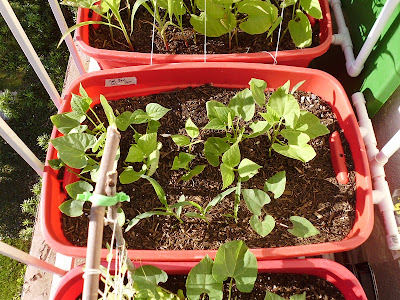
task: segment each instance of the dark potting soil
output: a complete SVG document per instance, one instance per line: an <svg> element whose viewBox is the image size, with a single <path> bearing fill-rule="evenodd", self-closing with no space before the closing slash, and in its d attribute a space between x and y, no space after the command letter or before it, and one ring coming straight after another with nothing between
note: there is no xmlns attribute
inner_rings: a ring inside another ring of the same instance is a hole
<svg viewBox="0 0 400 300"><path fill-rule="evenodd" d="M250 35L238 29L237 38L233 37L230 48L229 38L228 34L215 38L207 37L206 41L207 45L207 54L248 53L252 53L264 51L272 52L276 50L276 44L278 40L278 29L268 38L266 33L255 35ZM183 21L184 33L178 28L170 26L166 29L166 37L169 50L167 48L162 38L156 30L154 41L154 46L153 53L182 54L204 54L204 36L194 31L189 21L191 16L187 13ZM153 18L147 10L140 8L135 17L133 33L131 37L131 42L135 52L151 53L152 47ZM109 27L105 25L102 25L96 30L90 25L90 39L89 44L96 48L113 50L130 51L122 31L115 29L113 31L114 44L112 40ZM279 46L279 50L290 50L297 49L292 40L289 32L284 30L287 26L292 17L292 9L285 9ZM320 44L319 35L319 22L317 19L312 29L312 45L309 47L315 47ZM124 24L127 28L130 33L130 24Z"/></svg>
<svg viewBox="0 0 400 300"><path fill-rule="evenodd" d="M269 142L265 136L244 140L240 145L242 159L247 158L263 166L257 175L242 184L242 188L254 188L263 189L265 180L280 171L285 170L287 179L286 190L281 198L271 200L265 207L265 213L272 215L278 224L269 235L263 238L253 231L248 223L251 215L242 199L237 222L223 215L233 212L234 194L227 197L208 213L209 224L202 220L183 217L185 222L181 225L175 218L167 216L153 217L142 220L124 235L129 249L167 249L171 250L190 249L216 249L225 242L241 239L251 248L277 247L338 241L346 237L352 228L355 216L355 172L350 150L333 113L328 104L317 96L302 92L295 92L301 107L308 110L318 116L331 132L337 131L341 133L349 176L349 183L343 186L337 182L331 162L329 143L329 134L310 141L317 154L315 158L307 163L285 157L273 151L271 158L268 152ZM188 200L198 203L203 207L221 192L222 180L219 169L209 165L203 153L203 143L196 144L191 152L197 156L191 164L191 168L201 164L207 165L202 173L185 182L178 180L186 173L181 170L171 171L173 159L183 148L179 149L169 136L175 134L185 134L185 123L189 116L200 129L207 124L205 103L212 99L227 104L237 91L207 86L203 86L110 102L117 114L138 109L145 109L146 104L154 102L171 109L160 121L159 140L163 145L161 150L159 167L153 177L164 188L169 204L175 203L183 193ZM147 180L141 179L131 184L118 186L118 191L123 191L130 195L132 201L123 203L122 207L128 220L140 214L162 206L156 195L152 186ZM87 205L82 216L74 219L62 214L63 229L68 240L75 245L85 246L87 237L89 205ZM320 231L319 235L307 238L298 238L290 234L286 229L292 225L288 218L294 215L305 217ZM124 158L133 140L133 131L129 129L121 134L121 157ZM111 241L111 231L106 227L102 246ZM208 130L201 130L200 136L202 140L215 133ZM107 120L101 107L95 107L95 111L102 119ZM145 132L145 124L135 125L135 129L141 133ZM123 170L124 164L121 158L118 168L119 175ZM182 214L194 210L191 208L183 210ZM141 164L134 167L140 170Z"/></svg>

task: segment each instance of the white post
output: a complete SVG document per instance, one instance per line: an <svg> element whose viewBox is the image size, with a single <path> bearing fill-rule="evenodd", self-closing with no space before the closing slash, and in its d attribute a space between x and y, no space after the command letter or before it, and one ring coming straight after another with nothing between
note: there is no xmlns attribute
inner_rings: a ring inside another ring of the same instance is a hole
<svg viewBox="0 0 400 300"><path fill-rule="evenodd" d="M0 12L19 44L42 83L46 89L50 97L58 109L61 105L61 98L53 83L40 60L16 16L7 0L0 0Z"/></svg>
<svg viewBox="0 0 400 300"><path fill-rule="evenodd" d="M66 38L65 41L69 50L70 53L77 67L78 71L80 75L84 75L86 72L84 68L83 64L77 51L77 49L72 37L70 33ZM66 22L63 16L61 9L57 0L48 0L50 6L52 10L58 25L62 34L64 34L68 29L67 23Z"/></svg>
<svg viewBox="0 0 400 300"><path fill-rule="evenodd" d="M0 134L3 138L22 158L42 177L44 170L44 165L33 153L25 144L8 125L0 116Z"/></svg>

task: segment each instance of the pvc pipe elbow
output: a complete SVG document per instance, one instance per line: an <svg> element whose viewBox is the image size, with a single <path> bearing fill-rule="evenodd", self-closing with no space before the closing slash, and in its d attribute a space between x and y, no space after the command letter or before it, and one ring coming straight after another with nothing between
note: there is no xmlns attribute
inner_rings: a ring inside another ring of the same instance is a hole
<svg viewBox="0 0 400 300"><path fill-rule="evenodd" d="M359 66L358 67L355 63L356 61L350 61L346 63L346 69L348 73L348 75L352 77L356 77L360 74L364 67L364 64L362 64Z"/></svg>

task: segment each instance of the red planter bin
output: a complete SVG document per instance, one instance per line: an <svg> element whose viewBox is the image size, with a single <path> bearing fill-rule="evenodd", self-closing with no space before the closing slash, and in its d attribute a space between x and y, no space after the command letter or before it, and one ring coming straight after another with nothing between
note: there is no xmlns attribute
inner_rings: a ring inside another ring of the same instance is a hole
<svg viewBox="0 0 400 300"><path fill-rule="evenodd" d="M106 50L94 48L89 45L89 26L84 26L77 29L76 38L78 44L84 53L93 58L99 63L102 69L106 69L140 65L147 65L151 63L151 58L150 53L128 52L124 51ZM310 48L292 50L278 51L277 60L278 64L305 67L307 67L313 59L322 55L329 49L332 39L332 28L331 17L329 9L329 4L327 0L319 0L321 6L323 18L319 21L320 29L320 45ZM257 52L259 53L213 54L207 55L207 62L235 62L266 63L271 64L275 62L271 55L276 53L274 52L270 54L266 52ZM192 62L204 62L204 55L180 54L153 54L153 64ZM79 9L77 23L91 20L88 9Z"/></svg>
<svg viewBox="0 0 400 300"><path fill-rule="evenodd" d="M259 273L290 273L314 275L324 279L336 286L344 296L346 300L362 300L367 298L362 287L354 275L347 269L343 266L335 262L322 259L290 259L286 260L274 260L258 262ZM79 266L70 271L64 276L59 285L55 295L54 300L64 300L75 299L83 292L83 267ZM152 263L142 262L141 265L151 264L165 271L171 275L186 275L197 263L191 262L162 263L164 262ZM137 262L135 265L140 266Z"/></svg>
<svg viewBox="0 0 400 300"><path fill-rule="evenodd" d="M356 209L354 226L346 238L340 241L314 244L284 247L251 249L259 260L317 255L327 253L346 251L355 248L364 242L371 233L373 225L373 213L372 192L368 161L356 118L345 92L339 82L330 75L319 70L263 64L225 63L185 63L177 64L130 67L96 72L84 75L73 84L67 93L61 112L70 111L71 93L79 94L79 83L83 86L96 104L99 103L99 95L103 94L108 100L116 100L129 97L153 94L180 88L193 87L211 83L216 87L233 88L245 88L251 78L263 79L267 82L268 88L273 89L283 85L288 79L294 84L301 81L306 80L300 89L318 95L331 104L333 110L349 144L354 162L356 174ZM66 178L58 179L58 171L52 170L46 161L43 184L41 209L43 233L47 243L57 252L70 256L85 257L87 248L74 246L64 237L61 222L61 213L58 207L66 199L66 195L59 185L71 183ZM214 258L216 250L128 250L128 255L136 260L149 261L199 261L207 254ZM47 160L57 158L57 153L51 143L47 155ZM61 134L57 130L53 129L52 139ZM103 248L101 256L106 259L108 251ZM113 84L131 84L114 86Z"/></svg>

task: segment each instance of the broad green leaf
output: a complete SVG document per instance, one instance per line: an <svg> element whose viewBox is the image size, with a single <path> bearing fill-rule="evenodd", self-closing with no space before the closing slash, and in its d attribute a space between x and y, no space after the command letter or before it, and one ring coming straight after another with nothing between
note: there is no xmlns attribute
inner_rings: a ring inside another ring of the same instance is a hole
<svg viewBox="0 0 400 300"><path fill-rule="evenodd" d="M211 100L206 102L206 108L208 119L211 120L215 118L218 118L217 112L215 110L216 107L226 107L225 105L217 101Z"/></svg>
<svg viewBox="0 0 400 300"><path fill-rule="evenodd" d="M234 143L222 156L222 162L228 166L232 168L236 167L240 163L241 159L241 156L239 147L237 143Z"/></svg>
<svg viewBox="0 0 400 300"><path fill-rule="evenodd" d="M218 300L223 298L223 283L215 280L212 274L213 261L207 254L197 265L192 268L187 277L186 284L186 293L189 300L198 300L203 293L208 294L210 299Z"/></svg>
<svg viewBox="0 0 400 300"><path fill-rule="evenodd" d="M90 149L96 142L96 138L92 135L84 133L74 133L51 140L52 144L58 152L59 158L63 160L64 163L73 168L81 169L87 165L88 159L85 154L86 150Z"/></svg>
<svg viewBox="0 0 400 300"><path fill-rule="evenodd" d="M55 127L62 133L64 134L68 134L71 130L80 125L79 121L68 116L67 113L61 113L63 114L59 114L51 116L50 118Z"/></svg>
<svg viewBox="0 0 400 300"><path fill-rule="evenodd" d="M289 129L282 129L280 132L280 133L288 142L288 144L293 145L302 145L307 144L310 140L309 136L307 134L297 130Z"/></svg>
<svg viewBox="0 0 400 300"><path fill-rule="evenodd" d="M271 128L272 126L280 121L281 116L280 116L270 107L269 106L267 113L260 113L260 114L270 125Z"/></svg>
<svg viewBox="0 0 400 300"><path fill-rule="evenodd" d="M137 142L138 147L140 148L146 157L155 150L157 149L157 133L147 133L149 134L145 134L140 137Z"/></svg>
<svg viewBox="0 0 400 300"><path fill-rule="evenodd" d="M81 83L80 82L79 91L80 95L84 97L89 97L86 91L83 87ZM91 0L90 0L89 1L93 3L95 2Z"/></svg>
<svg viewBox="0 0 400 300"><path fill-rule="evenodd" d="M84 133L88 128L88 126L86 125L80 125L72 129L69 133L69 134L74 133Z"/></svg>
<svg viewBox="0 0 400 300"><path fill-rule="evenodd" d="M122 208L118 208L117 213L117 221L120 227L123 227L125 223L125 219L126 221L124 210L123 212Z"/></svg>
<svg viewBox="0 0 400 300"><path fill-rule="evenodd" d="M182 176L182 180L184 181L188 181L189 180L195 176L196 176L202 172L206 166L207 165L198 165L192 170L186 174Z"/></svg>
<svg viewBox="0 0 400 300"><path fill-rule="evenodd" d="M241 178L245 178L248 177L248 179L252 177L258 173L258 169L262 168L263 167L259 165L246 158L239 163L238 170L239 175Z"/></svg>
<svg viewBox="0 0 400 300"><path fill-rule="evenodd" d="M257 189L243 189L242 192L243 197L249 210L254 214L258 216L261 215L263 206L271 202L270 198L267 193L261 190Z"/></svg>
<svg viewBox="0 0 400 300"><path fill-rule="evenodd" d="M264 185L264 190L267 191L271 192L274 194L274 198L276 199L280 197L283 193L285 189L286 183L286 175L285 171L282 171L275 174L266 181Z"/></svg>
<svg viewBox="0 0 400 300"><path fill-rule="evenodd" d="M92 102L92 99L88 97L84 97L73 94L72 93L71 102L71 106L72 110L76 112L81 115L85 115L86 113L89 109Z"/></svg>
<svg viewBox="0 0 400 300"><path fill-rule="evenodd" d="M309 237L316 235L320 233L318 229L316 229L312 223L306 219L302 217L298 216L293 216L289 218L290 220L293 224L293 228L288 230L291 234L295 235L295 236L304 238Z"/></svg>
<svg viewBox="0 0 400 300"><path fill-rule="evenodd" d="M302 48L310 46L312 42L312 30L311 25L308 18L307 17L301 10L297 9L296 11L296 15L295 19L290 20L288 24L289 31L293 41L296 46L297 47Z"/></svg>
<svg viewBox="0 0 400 300"><path fill-rule="evenodd" d="M290 296L290 300L306 300L306 292L301 293L303 294L297 294Z"/></svg>
<svg viewBox="0 0 400 300"><path fill-rule="evenodd" d="M234 116L236 116L236 112L232 109L227 107L215 107L214 109L217 115L217 118L225 124L228 124L229 122L229 118L233 119Z"/></svg>
<svg viewBox="0 0 400 300"><path fill-rule="evenodd" d="M162 204L166 206L167 204L168 206L167 201L165 193L160 184L154 179L148 176L144 175L142 175L142 177L148 180L152 185L155 191L158 198Z"/></svg>
<svg viewBox="0 0 400 300"><path fill-rule="evenodd" d="M281 16L278 16L278 17L272 25L268 31L267 34L266 38L268 39L272 35L275 30L281 23L283 19Z"/></svg>
<svg viewBox="0 0 400 300"><path fill-rule="evenodd" d="M256 137L263 134L267 132L271 127L270 123L266 121L255 121L257 122L250 123L249 126L253 131L253 133L247 136L250 138Z"/></svg>
<svg viewBox="0 0 400 300"><path fill-rule="evenodd" d="M304 10L307 14L317 19L321 19L323 18L320 4L318 0L300 0L300 5Z"/></svg>
<svg viewBox="0 0 400 300"><path fill-rule="evenodd" d="M78 121L80 124L86 119L86 115L80 113L75 111L71 111L71 112L66 113L67 116Z"/></svg>
<svg viewBox="0 0 400 300"><path fill-rule="evenodd" d="M154 174L158 167L159 163L160 153L159 149L161 148L160 145L162 146L162 145L159 141L157 149L153 151L153 152L149 154L147 162L148 170L146 175L151 176Z"/></svg>
<svg viewBox="0 0 400 300"><path fill-rule="evenodd" d="M287 298L284 298L278 295L267 290L266 293L264 300L284 300Z"/></svg>
<svg viewBox="0 0 400 300"><path fill-rule="evenodd" d="M220 170L223 182L223 188L221 189L224 189L233 183L233 182L235 178L234 172L232 168L232 167L229 166L223 163L220 166Z"/></svg>
<svg viewBox="0 0 400 300"><path fill-rule="evenodd" d="M272 108L274 113L275 113L280 117L278 118L284 117L286 122L286 126L291 126L290 121L294 119L294 116L300 116L300 109L297 101L293 95L287 93L283 87L281 87L272 94L267 105L267 109Z"/></svg>
<svg viewBox="0 0 400 300"><path fill-rule="evenodd" d="M141 162L144 160L145 156L143 152L137 144L133 144L129 149L128 155L127 156L125 160L125 162L130 162L132 163L137 162Z"/></svg>
<svg viewBox="0 0 400 300"><path fill-rule="evenodd" d="M219 157L231 147L221 138L215 137L211 137L209 138L208 138L204 145L204 151L206 158L211 165L215 167L218 167L220 163Z"/></svg>
<svg viewBox="0 0 400 300"><path fill-rule="evenodd" d="M257 260L254 254L250 252L248 248L243 241L233 241L223 244L217 251L212 269L212 273L215 280L221 282L225 281L229 276L235 279L238 290L245 293L248 293L252 291L257 275Z"/></svg>
<svg viewBox="0 0 400 300"><path fill-rule="evenodd" d="M238 188L234 187L231 187L233 188L228 189L225 191L217 195L213 200L208 203L204 211L205 211L206 214L211 208L215 206L220 202L228 195L230 194Z"/></svg>
<svg viewBox="0 0 400 300"><path fill-rule="evenodd" d="M287 80L287 82L285 82L285 84L280 87L286 92L284 93L289 94L290 86L291 85L290 80Z"/></svg>
<svg viewBox="0 0 400 300"><path fill-rule="evenodd" d="M138 215L130 221L129 221L125 231L126 232L128 231L138 223L139 223L140 220L148 218L153 216L168 215L172 215L170 214L172 213L159 210L160 211L149 211Z"/></svg>
<svg viewBox="0 0 400 300"><path fill-rule="evenodd" d="M117 124L116 123L116 118L114 112L112 108L109 104L105 97L102 95L100 95L100 101L107 118L109 125Z"/></svg>
<svg viewBox="0 0 400 300"><path fill-rule="evenodd" d="M51 168L55 170L59 170L60 168L64 166L64 165L61 159L51 159L53 160L48 160L48 163Z"/></svg>
<svg viewBox="0 0 400 300"><path fill-rule="evenodd" d="M285 8L296 4L298 0L284 0L286 1L282 1L280 6L281 8Z"/></svg>
<svg viewBox="0 0 400 300"><path fill-rule="evenodd" d="M222 121L217 118L213 118L215 119L211 119L209 123L207 123L205 127L202 129L219 130L225 130L226 128L226 124ZM229 114L228 119L231 115ZM229 123L229 118L228 121Z"/></svg>
<svg viewBox="0 0 400 300"><path fill-rule="evenodd" d="M158 121L154 120L150 120L148 123L148 127L147 132L150 133L154 133L158 131L158 129L161 125L162 124Z"/></svg>
<svg viewBox="0 0 400 300"><path fill-rule="evenodd" d="M182 208L184 205L181 206L177 206L175 207L171 206L171 209L175 209L175 212L179 219L181 217L182 209ZM178 200L178 203L175 204L177 205L181 204L188 201L185 201L185 195L182 194Z"/></svg>
<svg viewBox="0 0 400 300"><path fill-rule="evenodd" d="M188 165L195 157L196 156L188 153L180 152L178 156L174 158L173 164L171 170L177 170L181 168L186 169L188 169Z"/></svg>
<svg viewBox="0 0 400 300"><path fill-rule="evenodd" d="M299 82L292 88L292 89L290 93L293 94L294 94L294 92L298 90L298 87L299 89L301 85L305 83L306 80L304 80Z"/></svg>
<svg viewBox="0 0 400 300"><path fill-rule="evenodd" d="M241 13L247 14L247 19L243 22L240 23L239 27L245 32L249 34L261 34L265 32L273 25L275 21L278 17L278 10L276 6L267 1L254 0L252 1L244 1L240 2L238 11Z"/></svg>
<svg viewBox="0 0 400 300"><path fill-rule="evenodd" d="M132 112L126 111L116 117L116 122L117 128L121 131L125 131L131 124L131 120Z"/></svg>
<svg viewBox="0 0 400 300"><path fill-rule="evenodd" d="M228 106L230 108L234 110L237 116L239 116L246 122L252 119L254 115L255 109L255 104L254 99L252 93L249 89L244 89L236 94L231 100ZM217 112L218 114L218 109Z"/></svg>
<svg viewBox="0 0 400 300"><path fill-rule="evenodd" d="M133 168L132 166L128 166L119 176L120 183L123 184L128 184L136 181L141 178L141 177L144 173L144 171L136 172Z"/></svg>
<svg viewBox="0 0 400 300"><path fill-rule="evenodd" d="M205 11L207 10L207 15L212 18L221 19L225 17L225 9L223 5L222 1L207 0L195 0L195 3L198 9L204 12ZM230 2L233 3L233 2L234 1Z"/></svg>
<svg viewBox="0 0 400 300"><path fill-rule="evenodd" d="M171 110L171 109L166 108L156 103L150 103L146 105L146 112L149 117L151 120L155 120L157 121L163 117L167 112Z"/></svg>
<svg viewBox="0 0 400 300"><path fill-rule="evenodd" d="M199 134L199 130L197 126L193 122L190 117L186 122L185 124L185 128L187 133L192 139L196 138Z"/></svg>
<svg viewBox="0 0 400 300"><path fill-rule="evenodd" d="M300 160L304 162L307 162L313 159L316 155L315 151L314 150L311 146L307 144L299 145L281 145L277 143L273 143L272 147L274 150L282 155L292 158Z"/></svg>
<svg viewBox="0 0 400 300"><path fill-rule="evenodd" d="M264 106L266 102L264 93L267 87L267 83L263 80L252 78L249 83L251 92L256 103L260 106Z"/></svg>
<svg viewBox="0 0 400 300"><path fill-rule="evenodd" d="M77 217L82 215L83 213L83 209L84 201L76 200L68 200L64 202L59 206L60 211L65 214L71 217Z"/></svg>
<svg viewBox="0 0 400 300"><path fill-rule="evenodd" d="M72 199L76 199L77 195L85 192L89 192L93 191L93 186L89 183L85 181L79 181L66 185L66 187L65 187L68 194Z"/></svg>
<svg viewBox="0 0 400 300"><path fill-rule="evenodd" d="M146 112L140 109L136 109L132 114L130 118L131 123L134 124L140 124L148 122L150 118Z"/></svg>
<svg viewBox="0 0 400 300"><path fill-rule="evenodd" d="M161 282L167 282L168 276L166 272L156 267L149 265L145 265L135 269L132 275L133 285L136 290L139 291L139 298L145 297L145 299L161 299L158 293L158 284Z"/></svg>
<svg viewBox="0 0 400 300"><path fill-rule="evenodd" d="M274 228L275 226L275 221L273 217L267 214L263 221L259 221L259 216L255 215L253 215L250 219L250 224L254 231L258 234L263 237L267 236Z"/></svg>
<svg viewBox="0 0 400 300"><path fill-rule="evenodd" d="M93 145L92 150L94 153L98 151L100 148L104 148L107 135L106 132L103 132L97 140L95 144Z"/></svg>
<svg viewBox="0 0 400 300"><path fill-rule="evenodd" d="M209 14L206 15L204 12L201 12L199 16L192 14L190 20L190 22L194 29L201 34L205 35L209 37L218 37L223 35L229 32L229 30L233 25L232 21L236 23L235 21L230 18L226 18L227 23L225 24L223 23L224 19L214 18Z"/></svg>
<svg viewBox="0 0 400 300"><path fill-rule="evenodd" d="M190 139L189 137L182 135L172 135L171 137L175 144L181 147L183 147L189 145L191 140Z"/></svg>
<svg viewBox="0 0 400 300"><path fill-rule="evenodd" d="M310 139L313 139L319 136L321 136L329 133L329 130L325 125L321 124L320 119L312 113L302 110L301 112L300 110L300 115L295 125L294 124L294 129L301 131L305 133L309 136Z"/></svg>

